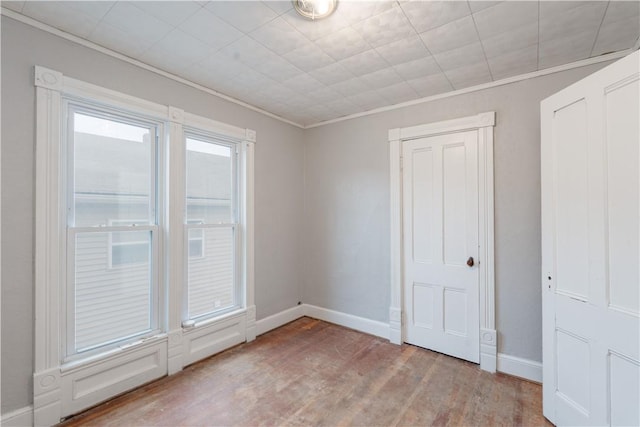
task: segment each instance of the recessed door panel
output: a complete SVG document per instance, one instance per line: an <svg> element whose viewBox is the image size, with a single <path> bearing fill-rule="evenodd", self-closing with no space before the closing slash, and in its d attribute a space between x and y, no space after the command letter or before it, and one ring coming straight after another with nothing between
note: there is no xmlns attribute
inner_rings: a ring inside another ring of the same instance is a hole
<svg viewBox="0 0 640 427"><path fill-rule="evenodd" d="M465 337L467 334L467 326L468 322L467 315L468 311L467 302L467 295L465 290L458 289L444 288L444 327L445 333Z"/></svg>
<svg viewBox="0 0 640 427"><path fill-rule="evenodd" d="M609 298L611 307L628 311L636 315L640 314L640 271L639 266L640 254L639 241L637 237L640 233L640 212L638 195L640 191L640 143L640 126L638 122L640 115L639 103L640 86L638 80L615 88L606 94L606 139L605 143L607 151L608 217Z"/></svg>
<svg viewBox="0 0 640 427"><path fill-rule="evenodd" d="M588 201L589 193L586 121L587 117L586 101L583 99L556 111L553 124L554 134L555 166L554 164L556 203L555 210L557 221L557 282L557 291L587 299L589 294L588 285L589 260L588 255L588 223Z"/></svg>
<svg viewBox="0 0 640 427"><path fill-rule="evenodd" d="M443 146L443 201L444 207L443 211L444 225L443 230L444 252L444 264L462 266L468 258L466 244L466 217L467 213L466 204L466 150L463 143L456 145Z"/></svg>
<svg viewBox="0 0 640 427"><path fill-rule="evenodd" d="M610 401L611 412L610 415L610 424L616 426L640 426L640 382L636 380L640 377L640 362L616 353L610 353L609 358L609 379ZM636 379L635 383L632 379Z"/></svg>
<svg viewBox="0 0 640 427"><path fill-rule="evenodd" d="M431 148L416 151L412 159L412 169L414 172L412 177L413 211L413 216L414 220L412 224L413 234L415 238L413 242L413 257L415 262L420 262L425 263L432 262L433 253L433 246L431 243L434 237L432 231L434 218L433 187L433 176L434 172L433 163L433 152Z"/></svg>
<svg viewBox="0 0 640 427"><path fill-rule="evenodd" d="M434 325L434 319L437 308L441 303L438 293L439 289L432 285L420 283L415 283L413 287L413 325L419 327L433 329Z"/></svg>
<svg viewBox="0 0 640 427"><path fill-rule="evenodd" d="M557 330L556 341L557 339L557 355L556 355L558 378L557 383L557 392L560 397L588 416L589 409L590 355L589 348L589 344L585 339L562 330Z"/></svg>

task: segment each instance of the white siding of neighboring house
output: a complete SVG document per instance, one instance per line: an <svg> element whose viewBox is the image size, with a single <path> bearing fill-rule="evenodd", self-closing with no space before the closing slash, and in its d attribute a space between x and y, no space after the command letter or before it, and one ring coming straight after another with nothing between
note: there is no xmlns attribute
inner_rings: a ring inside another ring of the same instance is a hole
<svg viewBox="0 0 640 427"><path fill-rule="evenodd" d="M75 331L76 349L85 348L151 328L151 306L150 265L142 263L114 266L110 265L110 233L98 231L94 233L80 234L76 241L75 272L69 272L71 278L75 275ZM149 213L147 196L142 195L146 187L142 181L149 173L142 170L139 175L128 173L124 187L132 190L133 194L114 196L108 181L117 180L117 189L123 188L123 183L114 172L123 156L118 152L124 142L94 135L77 134L76 138L84 149L76 152L76 162L92 165L82 170L82 180L76 183L75 211L83 226L113 225L113 221L129 220L141 224L148 224ZM188 273L190 285L188 304L191 317L230 307L236 304L233 283L233 236L230 228L204 228L204 257L191 257L188 261ZM215 171L204 169L205 163L198 160L196 152L190 175L199 177L197 188L190 195L187 204L190 219L207 223L216 223L230 216L229 193L211 196L212 190L201 185L216 180L219 188L230 188L230 178ZM84 157L90 157L92 161L84 161Z"/></svg>

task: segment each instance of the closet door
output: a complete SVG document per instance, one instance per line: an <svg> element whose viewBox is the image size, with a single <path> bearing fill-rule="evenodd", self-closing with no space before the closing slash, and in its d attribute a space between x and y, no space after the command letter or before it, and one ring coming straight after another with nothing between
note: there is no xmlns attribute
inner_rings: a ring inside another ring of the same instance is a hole
<svg viewBox="0 0 640 427"><path fill-rule="evenodd" d="M640 55L636 52L542 101L541 107L542 135L542 278L543 312L543 394L544 415L556 425L640 425L640 215L640 123Z"/></svg>

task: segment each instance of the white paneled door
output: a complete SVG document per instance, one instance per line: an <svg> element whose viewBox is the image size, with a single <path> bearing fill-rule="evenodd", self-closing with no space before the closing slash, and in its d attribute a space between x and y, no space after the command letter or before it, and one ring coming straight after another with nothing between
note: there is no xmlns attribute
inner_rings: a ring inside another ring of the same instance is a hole
<svg viewBox="0 0 640 427"><path fill-rule="evenodd" d="M640 123L640 54L636 52L554 95L542 102L542 272L543 314L543 392L544 415L556 425L640 425Z"/></svg>
<svg viewBox="0 0 640 427"><path fill-rule="evenodd" d="M406 342L478 363L479 359L479 347L478 200L478 131L474 130L407 141L403 142L403 170L404 272L404 304L406 316L404 334Z"/></svg>

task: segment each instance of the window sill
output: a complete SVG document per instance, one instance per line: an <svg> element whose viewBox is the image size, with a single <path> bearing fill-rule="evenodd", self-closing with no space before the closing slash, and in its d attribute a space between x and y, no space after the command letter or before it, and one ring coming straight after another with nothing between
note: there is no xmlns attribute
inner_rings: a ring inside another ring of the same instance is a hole
<svg viewBox="0 0 640 427"><path fill-rule="evenodd" d="M159 334L142 339L113 348L101 353L92 355L85 358L63 362L60 366L61 374L69 374L79 370L88 368L94 365L98 365L116 357L131 351L137 350L153 346L167 341L167 333L161 333Z"/></svg>
<svg viewBox="0 0 640 427"><path fill-rule="evenodd" d="M182 327L183 333L188 333L197 329L213 325L231 318L238 317L246 314L247 311L246 308L241 308L210 318L196 321L194 325L189 327Z"/></svg>

